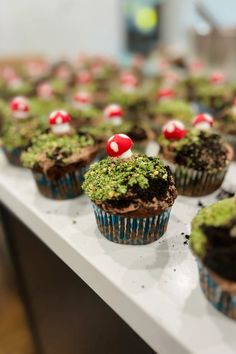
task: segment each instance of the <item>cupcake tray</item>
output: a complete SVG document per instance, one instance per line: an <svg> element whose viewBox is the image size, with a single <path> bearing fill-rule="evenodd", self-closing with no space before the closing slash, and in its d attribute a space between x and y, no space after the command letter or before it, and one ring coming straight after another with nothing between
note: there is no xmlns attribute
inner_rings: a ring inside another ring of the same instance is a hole
<svg viewBox="0 0 236 354"><path fill-rule="evenodd" d="M188 236L190 232L190 221L202 205L207 205L215 201L219 191L207 197L197 198L178 197L173 208L167 233L159 240L149 245L141 246L131 246L115 244L101 236L97 228L91 204L85 195L69 201L55 201L49 200L39 195L30 171L10 166L0 153L0 200L8 208L24 223L56 254L81 278L145 341L157 352L161 354L182 354L189 353L216 354L220 353L229 354L236 353L236 323L230 320L214 309L207 301L201 291L198 279L197 264L188 247ZM230 168L224 186L229 191L236 191L236 162Z"/></svg>

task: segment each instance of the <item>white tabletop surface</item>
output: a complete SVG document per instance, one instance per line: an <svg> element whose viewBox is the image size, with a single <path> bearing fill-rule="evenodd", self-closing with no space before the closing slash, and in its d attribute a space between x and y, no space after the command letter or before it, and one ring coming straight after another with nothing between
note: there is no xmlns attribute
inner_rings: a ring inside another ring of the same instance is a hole
<svg viewBox="0 0 236 354"><path fill-rule="evenodd" d="M213 354L236 354L236 323L216 311L206 300L199 287L197 265L185 242L185 236L180 233L189 234L191 220L198 210L198 201L208 204L215 200L215 195L203 198L178 198L173 208L167 233L161 240L147 246L131 246L114 244L100 235L97 229L90 202L85 196L80 197L70 201L52 201L40 196L36 188L30 171L9 166L0 153L0 200L10 209L56 254L104 300L120 317L132 327L134 331L156 351L161 354L179 354L190 353ZM227 177L227 185L236 183L236 166L233 164Z"/></svg>

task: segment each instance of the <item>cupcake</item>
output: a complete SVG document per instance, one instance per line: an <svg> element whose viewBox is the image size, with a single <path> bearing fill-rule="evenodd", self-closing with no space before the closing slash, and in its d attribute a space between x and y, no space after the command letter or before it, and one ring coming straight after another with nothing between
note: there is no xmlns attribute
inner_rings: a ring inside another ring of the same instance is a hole
<svg viewBox="0 0 236 354"><path fill-rule="evenodd" d="M158 158L153 158L138 154L133 154L131 150L133 143L131 139L125 134L116 134L108 140L106 149L109 156L99 162L92 165L85 176L85 180L82 187L92 201L96 219L99 230L108 240L122 244L142 245L156 241L165 233L170 215L171 208L177 195L173 178L168 167L165 167L162 161Z"/></svg>
<svg viewBox="0 0 236 354"><path fill-rule="evenodd" d="M89 92L83 91L77 91L75 95L74 95L68 108L68 110L72 118L73 125L77 128L79 127L80 128L84 126L94 126L98 125L101 120L101 115L100 110L94 107L93 102L93 97Z"/></svg>
<svg viewBox="0 0 236 354"><path fill-rule="evenodd" d="M193 252L196 255L199 268L200 284L203 292L211 304L218 310L232 319L236 320L236 209L235 198L229 198L218 202L212 205L202 209L192 221L192 229L190 241L190 245Z"/></svg>
<svg viewBox="0 0 236 354"><path fill-rule="evenodd" d="M153 140L155 135L152 130L147 124L143 123L136 123L132 121L125 121L123 118L125 115L123 110L121 106L117 104L109 104L105 109L103 113L103 117L104 121L98 125L93 127L87 128L86 131L90 133L95 139L99 146L101 156L104 156L107 139L112 135L118 133L122 131L130 136L134 140L137 151L145 152L149 142Z"/></svg>
<svg viewBox="0 0 236 354"><path fill-rule="evenodd" d="M225 138L233 148L234 150L234 159L236 159L236 100L234 100L233 105L229 108L223 110L219 116L219 118L216 123L216 129L223 134L224 134Z"/></svg>
<svg viewBox="0 0 236 354"><path fill-rule="evenodd" d="M33 139L32 144L22 155L22 161L24 166L31 169L39 191L43 195L48 198L61 200L74 198L82 193L81 186L84 174L88 167L95 157L97 152L97 147L94 141L90 136L81 133L77 134L70 124L71 119L68 113L64 111L55 111L49 116L50 130L39 135Z"/></svg>
<svg viewBox="0 0 236 354"><path fill-rule="evenodd" d="M221 110L229 106L232 101L233 97L233 91L230 84L227 83L223 74L221 73L214 73L209 77L209 82L198 87L196 91L197 99L200 104L200 110L203 111L207 110L208 112L212 114L217 118Z"/></svg>
<svg viewBox="0 0 236 354"><path fill-rule="evenodd" d="M143 120L144 118L148 118L148 110L149 98L144 90L140 86L136 76L131 73L125 72L121 74L119 85L120 86L112 88L111 93L108 98L109 102L116 102L123 107L126 113L127 120L134 120L132 121Z"/></svg>
<svg viewBox="0 0 236 354"><path fill-rule="evenodd" d="M186 102L182 100L176 99L173 98L174 92L170 97L170 92L168 97L164 96L160 97L158 101L152 108L152 116L153 128L159 133L160 133L163 125L167 123L171 119L177 119L181 121L186 124L190 124L192 119L193 113L191 105Z"/></svg>
<svg viewBox="0 0 236 354"><path fill-rule="evenodd" d="M194 119L195 128L187 131L183 123L173 120L168 122L163 128L163 134L159 141L163 158L168 162L174 175L177 189L179 194L193 197L206 195L212 193L220 187L223 181L228 168L230 156L227 144L224 141L221 136L205 129L207 125L211 126L211 117L208 116L210 123L201 121L201 116Z"/></svg>
<svg viewBox="0 0 236 354"><path fill-rule="evenodd" d="M32 138L41 132L43 128L43 124L41 120L36 116L32 112L29 102L26 98L22 97L15 97L10 103L9 109L5 112L1 135L1 139L3 147L3 150L7 158L10 163L16 166L21 166L20 158L22 151L24 151L31 142Z"/></svg>

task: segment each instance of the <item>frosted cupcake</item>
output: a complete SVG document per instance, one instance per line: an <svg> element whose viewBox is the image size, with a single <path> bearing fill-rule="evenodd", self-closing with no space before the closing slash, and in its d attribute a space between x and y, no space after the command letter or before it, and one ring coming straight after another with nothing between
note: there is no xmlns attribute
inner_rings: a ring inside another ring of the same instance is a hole
<svg viewBox="0 0 236 354"><path fill-rule="evenodd" d="M28 146L30 144L33 137L41 132L44 126L41 120L36 116L33 113L28 100L23 97L15 97L10 103L8 110L5 110L4 120L1 135L1 139L3 147L3 150L9 162L13 165L18 166L22 166L20 159L21 154Z"/></svg>
<svg viewBox="0 0 236 354"><path fill-rule="evenodd" d="M89 136L85 134L77 134L70 125L71 118L67 112L63 111L54 111L49 118L50 130L40 135L33 139L32 144L22 156L22 161L24 166L31 169L39 191L43 195L52 199L70 199L82 194L81 186L84 174L88 167L95 157L97 152L97 147L93 139Z"/></svg>
<svg viewBox="0 0 236 354"><path fill-rule="evenodd" d="M193 252L197 257L198 267L199 265L200 284L204 294L210 302L215 308L229 317L236 320L236 207L234 198L230 198L218 202L201 210L194 219L192 223L192 229L190 241L190 245Z"/></svg>
<svg viewBox="0 0 236 354"><path fill-rule="evenodd" d="M95 215L98 227L101 233L109 240L117 243L124 244L142 245L156 241L165 233L170 215L171 208L177 195L173 178L169 170L159 158L153 158L143 155L133 154L131 150L133 143L131 139L125 134L116 134L109 139L107 143L107 149L108 157L91 166L85 177L85 181L82 187L93 203Z"/></svg>
<svg viewBox="0 0 236 354"><path fill-rule="evenodd" d="M227 145L220 136L205 129L207 125L211 126L211 117L206 114L207 121L202 120L201 115L194 119L195 125L195 129L187 131L183 123L173 120L167 123L163 128L163 134L160 140L161 152L162 156L169 164L174 175L177 189L179 194L189 196L203 196L212 193L220 187L223 181L228 168L230 155Z"/></svg>

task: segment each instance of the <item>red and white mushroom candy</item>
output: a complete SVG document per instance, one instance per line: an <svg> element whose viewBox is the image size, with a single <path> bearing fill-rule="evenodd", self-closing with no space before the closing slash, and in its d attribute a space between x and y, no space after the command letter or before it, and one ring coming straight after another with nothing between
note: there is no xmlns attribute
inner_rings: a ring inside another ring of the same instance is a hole
<svg viewBox="0 0 236 354"><path fill-rule="evenodd" d="M166 88L162 88L158 91L156 96L158 100L166 100L171 99L175 97L175 90L174 92L173 88L169 87L164 87Z"/></svg>
<svg viewBox="0 0 236 354"><path fill-rule="evenodd" d="M49 123L51 127L52 132L57 135L61 135L70 132L71 128L70 126L71 118L69 114L67 112L62 110L57 110L59 111L54 111L50 114L49 119Z"/></svg>
<svg viewBox="0 0 236 354"><path fill-rule="evenodd" d="M194 127L200 130L205 130L209 129L213 126L214 122L214 118L209 114L205 113L202 113L193 118L192 123L193 127Z"/></svg>
<svg viewBox="0 0 236 354"><path fill-rule="evenodd" d="M45 100L50 100L53 96L53 90L52 86L48 83L47 82L44 82L40 83L37 87L37 94L39 97L44 99Z"/></svg>
<svg viewBox="0 0 236 354"><path fill-rule="evenodd" d="M226 79L225 75L221 72L219 71L215 71L217 72L213 72L210 76L209 79L210 83L215 85L219 85L224 83Z"/></svg>
<svg viewBox="0 0 236 354"><path fill-rule="evenodd" d="M182 122L181 122L177 120L170 120L170 121L166 123L163 127L162 132L164 136L167 140L179 140L185 137L187 130Z"/></svg>
<svg viewBox="0 0 236 354"><path fill-rule="evenodd" d="M10 109L13 117L17 119L26 119L28 118L30 113L30 109L29 104L26 98L21 96L16 96L18 97L13 98L11 102L10 103Z"/></svg>
<svg viewBox="0 0 236 354"><path fill-rule="evenodd" d="M76 93L73 98L73 106L77 109L81 110L85 110L91 107L92 99L90 93L84 91L80 91Z"/></svg>
<svg viewBox="0 0 236 354"><path fill-rule="evenodd" d="M116 134L109 138L107 142L106 148L107 154L111 157L115 157L125 159L125 158L129 158L133 155L131 149L133 145L133 141L127 135L123 134Z"/></svg>
<svg viewBox="0 0 236 354"><path fill-rule="evenodd" d="M129 72L123 72L121 75L121 80L120 78L121 84L121 88L122 86L123 91L127 92L127 93L135 91L138 85L138 81L135 75Z"/></svg>
<svg viewBox="0 0 236 354"><path fill-rule="evenodd" d="M123 116L124 114L123 110L121 106L117 104L111 104L107 106L104 111L104 116L105 120L115 125L119 125L121 124L123 120Z"/></svg>

